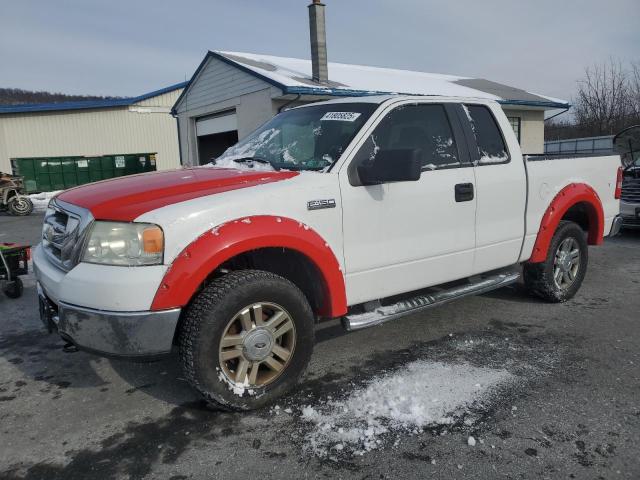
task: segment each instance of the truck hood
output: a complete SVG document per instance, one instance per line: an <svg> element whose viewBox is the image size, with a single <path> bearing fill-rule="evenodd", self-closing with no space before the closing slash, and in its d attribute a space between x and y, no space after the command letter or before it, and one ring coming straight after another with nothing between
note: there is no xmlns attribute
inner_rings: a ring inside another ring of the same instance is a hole
<svg viewBox="0 0 640 480"><path fill-rule="evenodd" d="M59 194L56 198L62 201L88 209L95 219L130 222L143 214L165 206L196 198L288 179L297 175L297 172L287 171L251 171L223 168L196 167L177 170L156 172L129 176L99 182L70 189Z"/></svg>

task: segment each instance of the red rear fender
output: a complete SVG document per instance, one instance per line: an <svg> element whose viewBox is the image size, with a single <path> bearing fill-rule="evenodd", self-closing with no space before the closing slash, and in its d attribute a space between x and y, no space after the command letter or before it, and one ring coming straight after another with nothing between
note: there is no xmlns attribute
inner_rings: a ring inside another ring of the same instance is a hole
<svg viewBox="0 0 640 480"><path fill-rule="evenodd" d="M542 262L546 259L550 243L559 223L571 207L580 204L584 205L589 224L587 241L591 245L599 245L603 243L604 221L604 215L601 202L597 194L590 186L580 183L572 183L565 187L555 196L542 218L538 234L531 257L528 261L532 263Z"/></svg>

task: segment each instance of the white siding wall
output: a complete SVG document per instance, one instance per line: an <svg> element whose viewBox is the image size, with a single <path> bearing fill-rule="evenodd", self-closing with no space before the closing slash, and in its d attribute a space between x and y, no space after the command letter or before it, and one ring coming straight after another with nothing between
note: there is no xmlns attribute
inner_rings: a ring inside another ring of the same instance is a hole
<svg viewBox="0 0 640 480"><path fill-rule="evenodd" d="M0 114L0 171L11 171L10 159L15 158L150 153L157 153L157 169L177 168L180 164L176 121L168 112L180 93L180 89L138 103L129 107L87 110L10 114ZM130 111L137 109L144 113Z"/></svg>
<svg viewBox="0 0 640 480"><path fill-rule="evenodd" d="M229 65L221 60L211 57L203 67L197 77L193 80L187 93L176 107L178 113L197 111L204 107L271 87L268 83Z"/></svg>
<svg viewBox="0 0 640 480"><path fill-rule="evenodd" d="M520 138L521 149L524 154L533 154L544 153L544 111L540 110L516 110L505 106L503 109L508 117L521 117L521 140Z"/></svg>

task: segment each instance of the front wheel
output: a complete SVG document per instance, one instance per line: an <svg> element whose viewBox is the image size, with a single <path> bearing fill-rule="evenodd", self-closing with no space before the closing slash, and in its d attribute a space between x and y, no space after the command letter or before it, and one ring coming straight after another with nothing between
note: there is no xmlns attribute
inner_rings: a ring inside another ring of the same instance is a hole
<svg viewBox="0 0 640 480"><path fill-rule="evenodd" d="M184 372L188 380L211 403L231 410L248 410L261 407L273 401L295 386L307 367L313 348L314 340L313 313L303 293L290 281L269 272L253 270L243 270L230 273L213 281L198 294L186 311L180 330L180 353Z"/></svg>
<svg viewBox="0 0 640 480"><path fill-rule="evenodd" d="M30 214L33 212L34 206L30 198L23 196L14 196L8 200L7 205L8 210L12 215L21 216L25 216Z"/></svg>
<svg viewBox="0 0 640 480"><path fill-rule="evenodd" d="M561 221L555 233L549 247L547 257L544 262L524 265L524 279L527 289L533 294L545 300L556 303L569 300L578 292L586 274L588 259L588 247L584 232L577 224L567 221Z"/></svg>

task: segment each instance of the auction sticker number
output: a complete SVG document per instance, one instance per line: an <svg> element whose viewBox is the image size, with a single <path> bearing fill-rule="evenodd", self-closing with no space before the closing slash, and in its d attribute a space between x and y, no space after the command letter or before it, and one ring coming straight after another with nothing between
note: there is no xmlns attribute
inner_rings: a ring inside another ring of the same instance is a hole
<svg viewBox="0 0 640 480"><path fill-rule="evenodd" d="M356 120L361 114L356 112L326 112L321 119L321 121L343 121L352 122Z"/></svg>

